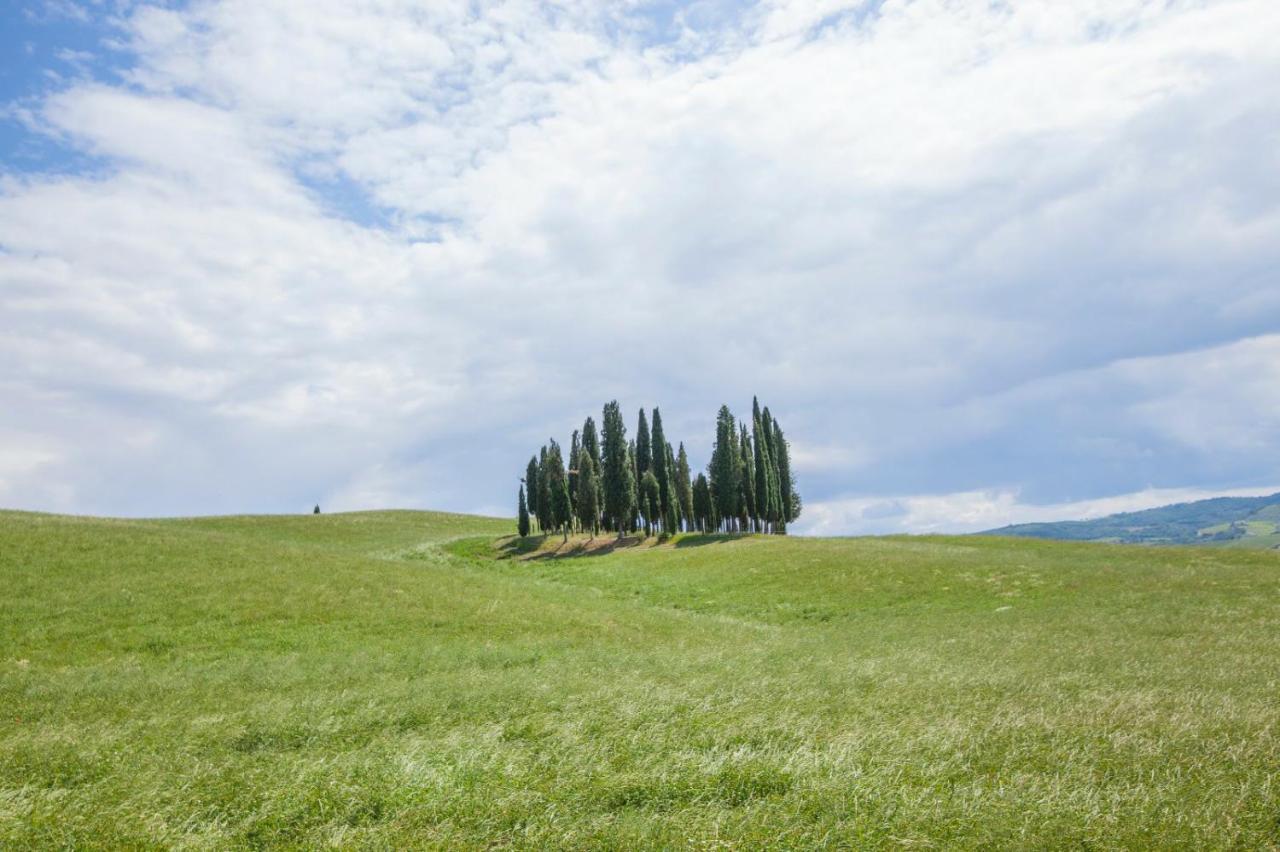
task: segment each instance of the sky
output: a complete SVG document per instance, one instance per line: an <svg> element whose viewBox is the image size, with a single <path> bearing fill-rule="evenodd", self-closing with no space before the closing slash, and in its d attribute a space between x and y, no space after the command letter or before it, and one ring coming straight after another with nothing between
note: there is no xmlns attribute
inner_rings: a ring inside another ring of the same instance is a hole
<svg viewBox="0 0 1280 852"><path fill-rule="evenodd" d="M524 463L549 436L568 446L570 432L616 397L633 427L639 407L660 406L669 439L685 441L695 468L706 466L721 403L746 416L756 394L786 428L804 508L796 533L970 532L1013 522L1092 516L1198 497L1280 491L1280 4L1272 0L768 0L764 2L426 2L323 0L13 0L0 9L0 507L120 516L425 508L512 515Z"/></svg>

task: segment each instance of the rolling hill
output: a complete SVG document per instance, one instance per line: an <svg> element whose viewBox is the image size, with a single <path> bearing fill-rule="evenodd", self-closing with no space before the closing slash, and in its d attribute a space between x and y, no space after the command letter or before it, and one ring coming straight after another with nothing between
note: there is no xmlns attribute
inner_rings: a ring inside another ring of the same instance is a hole
<svg viewBox="0 0 1280 852"><path fill-rule="evenodd" d="M1253 548L1280 548L1280 493L1262 497L1225 497L1172 505L1134 512L1116 514L1091 520L1019 524L986 531L978 535L1014 536L1073 541L1095 541L1142 544L1191 544Z"/></svg>
<svg viewBox="0 0 1280 852"><path fill-rule="evenodd" d="M662 545L506 538L511 521L417 512L137 521L0 512L0 848L815 848L1268 848L1280 843L1276 685L1280 680L1280 562L1272 552L1086 546L1072 543L973 537L855 539L689 536Z"/></svg>

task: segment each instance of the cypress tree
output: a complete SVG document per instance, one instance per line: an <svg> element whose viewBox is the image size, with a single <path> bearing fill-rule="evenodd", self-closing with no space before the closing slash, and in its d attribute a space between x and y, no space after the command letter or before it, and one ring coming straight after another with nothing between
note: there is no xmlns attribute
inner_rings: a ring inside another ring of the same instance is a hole
<svg viewBox="0 0 1280 852"><path fill-rule="evenodd" d="M693 528L694 512L691 475L687 454L682 441L679 448L675 466L674 481L676 488L676 501L679 506L681 516L688 530Z"/></svg>
<svg viewBox="0 0 1280 852"><path fill-rule="evenodd" d="M589 531L593 540L599 528L600 486L599 478L590 452L584 448L578 457L580 466L577 481L577 489L576 510L580 525L584 531Z"/></svg>
<svg viewBox="0 0 1280 852"><path fill-rule="evenodd" d="M771 489L768 508L771 531L778 532L778 525L784 523L781 490L781 483L779 474L774 422L767 406L763 409L761 421L761 429L762 439L768 451L770 484Z"/></svg>
<svg viewBox="0 0 1280 852"><path fill-rule="evenodd" d="M728 526L732 524L732 519L737 517L740 492L741 461L737 444L737 432L736 421L728 407L723 404L717 416L717 435L709 472L712 503L716 516Z"/></svg>
<svg viewBox="0 0 1280 852"><path fill-rule="evenodd" d="M653 411L652 430L651 438L652 442L652 469L659 486L660 500L660 515L665 518L671 502L670 487L671 470L673 466L668 464L669 452L669 446L666 441L659 409L655 407Z"/></svg>
<svg viewBox="0 0 1280 852"><path fill-rule="evenodd" d="M521 538L528 537L530 530L530 519L526 501L524 485L520 485L518 496L518 533Z"/></svg>
<svg viewBox="0 0 1280 852"><path fill-rule="evenodd" d="M527 466L525 480L525 486L528 496L527 498L529 511L536 517L537 513L537 497L539 492L538 475L538 462L536 456L532 456Z"/></svg>
<svg viewBox="0 0 1280 852"><path fill-rule="evenodd" d="M781 531L785 533L785 524L795 521L800 516L801 503L790 468L789 453L789 448L780 425L774 420L774 447L778 455L777 459L782 520L784 525Z"/></svg>
<svg viewBox="0 0 1280 852"><path fill-rule="evenodd" d="M552 495L548 469L548 455L547 448L544 444L540 451L539 462L537 477L539 489L538 506L537 514L539 526L543 533L550 531L554 528L554 519L552 505Z"/></svg>
<svg viewBox="0 0 1280 852"><path fill-rule="evenodd" d="M741 461L741 473L740 486L742 495L739 512L744 530L754 531L758 516L756 503L754 461L751 440L744 422L740 426L739 446Z"/></svg>
<svg viewBox="0 0 1280 852"><path fill-rule="evenodd" d="M588 416L583 426L582 433L582 448L590 454L598 476L602 466L602 460L596 425L592 417Z"/></svg>
<svg viewBox="0 0 1280 852"><path fill-rule="evenodd" d="M625 425L616 399L605 406L602 423L602 483L604 510L617 530L619 540L622 536L634 509L635 480L629 457Z"/></svg>
<svg viewBox="0 0 1280 852"><path fill-rule="evenodd" d="M660 488L652 470L647 470L642 477L640 494L645 536L649 536L657 525L660 511Z"/></svg>
<svg viewBox="0 0 1280 852"><path fill-rule="evenodd" d="M706 475L700 472L691 488L694 514L696 526L702 533L710 533L716 525L714 519L714 511L710 486Z"/></svg>
<svg viewBox="0 0 1280 852"><path fill-rule="evenodd" d="M579 433L576 429L572 434L567 473L568 479L568 488L571 504L576 504L579 457L581 450L579 439ZM572 514L576 519L576 508Z"/></svg>
<svg viewBox="0 0 1280 852"><path fill-rule="evenodd" d="M777 491L776 474L770 453L769 442L764 433L758 402L753 404L753 438L757 509L758 516L766 527L776 522L779 502Z"/></svg>
<svg viewBox="0 0 1280 852"><path fill-rule="evenodd" d="M638 521L639 515L642 510L641 477L638 468L636 455L635 442L631 441L628 446L628 460L632 474L632 496L631 500L632 512L627 521L627 527L630 532L636 532L638 528Z"/></svg>
<svg viewBox="0 0 1280 852"><path fill-rule="evenodd" d="M552 523L554 528L562 531L566 542L572 521L572 508L564 463L559 445L552 438L547 458L547 476L550 498Z"/></svg>
<svg viewBox="0 0 1280 852"><path fill-rule="evenodd" d="M679 512L677 500L672 499L669 503L663 518L664 531L667 536L675 536L679 531Z"/></svg>
<svg viewBox="0 0 1280 852"><path fill-rule="evenodd" d="M637 431L635 442L636 468L637 477L641 476L652 467L652 448L650 432L647 421L645 412L642 407L639 412Z"/></svg>

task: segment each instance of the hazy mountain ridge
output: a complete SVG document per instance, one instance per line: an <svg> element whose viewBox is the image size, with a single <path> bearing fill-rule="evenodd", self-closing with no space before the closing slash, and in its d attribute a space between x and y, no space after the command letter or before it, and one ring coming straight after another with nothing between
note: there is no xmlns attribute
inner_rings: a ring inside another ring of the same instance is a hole
<svg viewBox="0 0 1280 852"><path fill-rule="evenodd" d="M980 534L1081 541L1103 541L1150 544L1198 544L1243 547L1280 547L1280 493L1258 497L1224 497L1170 505L1134 512L1120 513L1089 520L1019 524L986 531Z"/></svg>

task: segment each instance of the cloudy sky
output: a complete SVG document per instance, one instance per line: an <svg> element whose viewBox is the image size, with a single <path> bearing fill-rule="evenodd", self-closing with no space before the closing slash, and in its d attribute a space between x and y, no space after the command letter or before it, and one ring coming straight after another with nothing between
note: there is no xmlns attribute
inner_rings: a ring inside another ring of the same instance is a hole
<svg viewBox="0 0 1280 852"><path fill-rule="evenodd" d="M417 507L510 514L524 461L550 434L560 439L615 396L627 411L661 404L669 436L687 441L695 466L706 464L719 404L745 414L755 393L779 416L793 444L808 533L967 530L1024 520L1082 516L1220 493L1265 493L1280 482L1280 3L1269 0L981 0L426 3L413 0L200 0L191 3L12 0L0 17L0 506L118 516Z"/></svg>

